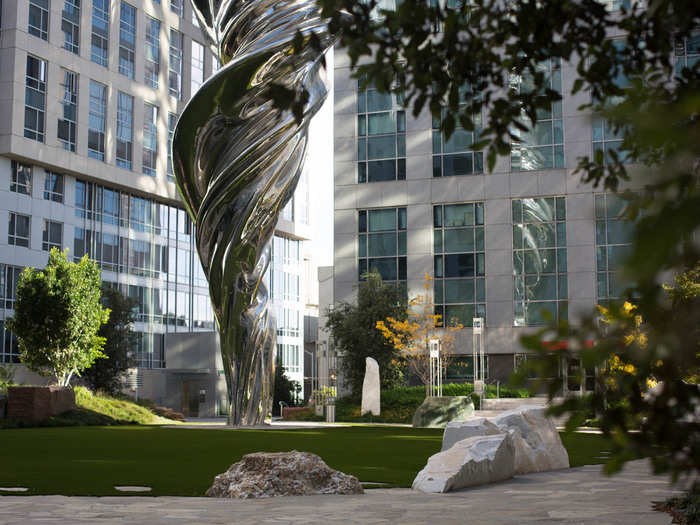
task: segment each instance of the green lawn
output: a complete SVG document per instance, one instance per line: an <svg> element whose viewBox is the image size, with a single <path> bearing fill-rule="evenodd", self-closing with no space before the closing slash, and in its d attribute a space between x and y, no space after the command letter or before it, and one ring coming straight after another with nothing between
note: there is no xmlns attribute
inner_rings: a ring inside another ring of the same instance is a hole
<svg viewBox="0 0 700 525"><path fill-rule="evenodd" d="M115 485L145 485L153 488L152 495L201 496L210 485L213 478L245 454L258 451L285 451L293 449L318 453L331 467L356 476L362 481L382 482L394 486L409 486L430 455L440 451L442 430L393 427L354 427L293 430L240 430L176 429L142 426L78 427L11 429L0 430L0 487L24 486L30 488L30 494L97 495L116 495ZM572 466L604 462L598 458L608 445L600 436L578 434L563 437L570 454Z"/></svg>

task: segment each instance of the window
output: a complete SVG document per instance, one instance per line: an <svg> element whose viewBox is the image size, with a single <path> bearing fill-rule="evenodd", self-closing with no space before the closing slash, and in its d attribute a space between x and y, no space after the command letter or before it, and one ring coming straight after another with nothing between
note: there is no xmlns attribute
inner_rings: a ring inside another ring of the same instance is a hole
<svg viewBox="0 0 700 525"><path fill-rule="evenodd" d="M93 0L92 23L91 48L91 60L96 63L108 68L108 49L109 33L110 11L110 0Z"/></svg>
<svg viewBox="0 0 700 525"><path fill-rule="evenodd" d="M63 203L64 193L64 175L48 171L47 171L45 173L45 180L43 196L45 200L49 200L60 203Z"/></svg>
<svg viewBox="0 0 700 525"><path fill-rule="evenodd" d="M40 142L44 142L45 136L45 114L46 92L46 61L27 54L26 74L24 137Z"/></svg>
<svg viewBox="0 0 700 525"><path fill-rule="evenodd" d="M183 34L171 28L170 33L169 73L168 84L169 94L180 100L181 98L182 57L183 43Z"/></svg>
<svg viewBox="0 0 700 525"><path fill-rule="evenodd" d="M406 176L406 141L405 137L406 127L405 111L399 109L403 104L403 96L389 93L381 93L372 86L362 89L362 80L358 85L358 140L357 144L358 166L358 182L362 183L395 180L404 180Z"/></svg>
<svg viewBox="0 0 700 525"><path fill-rule="evenodd" d="M458 355L449 360L448 364L445 371L445 378L449 381L460 382L473 380L474 371L473 360L473 356ZM484 371L485 379L488 379L488 355L484 355Z"/></svg>
<svg viewBox="0 0 700 525"><path fill-rule="evenodd" d="M11 178L10 191L26 195L31 196L32 192L32 165L23 164L13 160L11 163L11 170L12 168Z"/></svg>
<svg viewBox="0 0 700 525"><path fill-rule="evenodd" d="M136 24L136 9L132 6L124 2L120 3L120 27L119 60L119 70L120 74L132 79L134 78L134 63Z"/></svg>
<svg viewBox="0 0 700 525"><path fill-rule="evenodd" d="M132 169L132 163L133 117L133 108L134 100L132 96L119 92L118 95L117 121L116 161L118 166L128 169Z"/></svg>
<svg viewBox="0 0 700 525"><path fill-rule="evenodd" d="M682 39L676 39L674 43L675 67L676 74L679 76L684 68L692 69L697 62L700 61L700 29L692 30L690 37Z"/></svg>
<svg viewBox="0 0 700 525"><path fill-rule="evenodd" d="M11 212L9 214L8 244L18 246L29 247L30 237L30 223L31 219L30 216L23 215Z"/></svg>
<svg viewBox="0 0 700 525"><path fill-rule="evenodd" d="M440 131L441 119L433 118L432 132L433 166L433 177L464 175L469 175L483 172L483 152L471 152L471 146L478 139L482 124L481 113L473 115L475 128L472 132L458 126L449 139L445 139L444 133ZM443 107L442 118L444 119L447 109ZM460 108L467 108L466 102ZM464 93L467 97L469 92Z"/></svg>
<svg viewBox="0 0 700 525"><path fill-rule="evenodd" d="M597 194L595 198L596 232L597 299L599 303L604 305L611 299L625 298L625 291L632 283L624 279L620 271L629 253L634 232L635 224L624 217L627 209L627 202L617 195L611 194Z"/></svg>
<svg viewBox="0 0 700 525"><path fill-rule="evenodd" d="M465 326L472 326L473 317L486 317L484 215L484 203L479 202L433 206L434 238L434 296L435 314L441 316L440 322L450 324L457 322Z"/></svg>
<svg viewBox="0 0 700 525"><path fill-rule="evenodd" d="M554 320L566 320L568 316L568 301L566 234L566 213L564 197L548 197L544 198L517 199L512 201L514 286L514 318L515 326L535 326L545 324L548 318Z"/></svg>
<svg viewBox="0 0 700 525"><path fill-rule="evenodd" d="M7 265L0 265L0 291L3 297L4 303L0 303L5 309L13 309L17 286L20 276L24 269L23 267L19 267Z"/></svg>
<svg viewBox="0 0 700 525"><path fill-rule="evenodd" d="M301 333L300 328L300 312L295 309L285 308L279 307L276 312L277 328L277 336L300 337Z"/></svg>
<svg viewBox="0 0 700 525"><path fill-rule="evenodd" d="M407 278L406 253L406 208L385 208L387 209L359 210L358 236L359 248L359 279L363 280L364 273L372 272L378 272L384 281L404 284Z"/></svg>
<svg viewBox="0 0 700 525"><path fill-rule="evenodd" d="M183 0L170 0L170 10L174 13L178 15L180 17L182 17L183 13Z"/></svg>
<svg viewBox="0 0 700 525"><path fill-rule="evenodd" d="M63 238L63 224L61 223L45 219L43 220L42 249L44 251L50 251L53 247L61 250Z"/></svg>
<svg viewBox="0 0 700 525"><path fill-rule="evenodd" d="M564 159L562 107L562 101L553 102L550 109L537 109L537 121L533 125L523 113L523 121L526 126L531 126L527 132L515 128L511 131L518 139L513 141L511 153L511 166L513 171L527 171L554 168L564 168ZM560 59L554 58L540 63L536 66L537 71L543 73L552 90L561 93L561 66ZM522 92L531 92L533 80L531 73L527 72L519 76L512 76L511 81L511 89Z"/></svg>
<svg viewBox="0 0 700 525"><path fill-rule="evenodd" d="M63 69L63 82L59 87L59 91L62 95L60 102L62 108L58 122L57 137L64 149L72 152L76 151L77 108L78 106L78 76L76 73Z"/></svg>
<svg viewBox="0 0 700 525"><path fill-rule="evenodd" d="M48 27L49 5L49 0L29 0L28 32L32 35L48 41Z"/></svg>
<svg viewBox="0 0 700 525"><path fill-rule="evenodd" d="M140 368L156 369L165 367L164 348L164 344L165 334L153 333L146 333L136 332L133 352L136 359L136 366Z"/></svg>
<svg viewBox="0 0 700 525"><path fill-rule="evenodd" d="M152 176L156 176L156 169L158 148L157 139L157 129L158 107L145 103L144 108L143 141L143 155L142 159L143 169L143 173Z"/></svg>
<svg viewBox="0 0 700 525"><path fill-rule="evenodd" d="M192 43L191 76L191 88L190 97L194 96L194 95L204 81L204 46L193 40Z"/></svg>
<svg viewBox="0 0 700 525"><path fill-rule="evenodd" d="M289 373L300 373L302 370L302 364L300 357L299 345L277 343L277 355L281 357L282 365Z"/></svg>
<svg viewBox="0 0 700 525"><path fill-rule="evenodd" d="M101 161L105 161L105 138L106 118L107 90L106 86L97 82L90 80L90 98L88 128L88 156Z"/></svg>
<svg viewBox="0 0 700 525"><path fill-rule="evenodd" d="M90 220L93 218L93 198L94 184L85 182L76 179L75 188L75 217L84 218Z"/></svg>
<svg viewBox="0 0 700 525"><path fill-rule="evenodd" d="M94 257L94 249L92 244L93 234L92 230L87 230L77 227L74 230L74 242L73 257L76 262L80 260L84 255L88 255L88 257Z"/></svg>
<svg viewBox="0 0 700 525"><path fill-rule="evenodd" d="M172 113L168 113L168 145L167 168L167 177L169 181L174 181L174 177L172 155L172 143L175 129L177 121L177 115Z"/></svg>
<svg viewBox="0 0 700 525"><path fill-rule="evenodd" d="M160 21L146 16L145 46L144 50L145 84L157 90L159 83L158 79L160 67L160 56L159 41Z"/></svg>
<svg viewBox="0 0 700 525"><path fill-rule="evenodd" d="M601 150L603 156L602 159L605 164L611 163L616 158L622 162L627 162L628 152L619 150L623 143L624 135L624 129L620 128L616 128L605 118L594 116L592 119L592 144L594 154ZM613 72L615 83L620 88L627 88L632 85L628 77L622 71L618 70ZM624 38L616 38L612 40L614 48L619 51L623 50L626 44ZM613 106L620 102L618 97L612 97L606 101L607 105Z"/></svg>
<svg viewBox="0 0 700 525"><path fill-rule="evenodd" d="M64 34L64 48L75 54L80 54L80 0L64 0L64 8L62 12L62 22L61 27Z"/></svg>
<svg viewBox="0 0 700 525"><path fill-rule="evenodd" d="M221 67L221 63L216 55L212 55L212 75L218 71Z"/></svg>

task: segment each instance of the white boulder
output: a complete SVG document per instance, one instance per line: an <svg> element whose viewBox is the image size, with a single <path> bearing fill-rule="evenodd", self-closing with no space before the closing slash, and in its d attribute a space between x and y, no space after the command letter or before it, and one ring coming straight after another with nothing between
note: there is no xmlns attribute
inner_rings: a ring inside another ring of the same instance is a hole
<svg viewBox="0 0 700 525"><path fill-rule="evenodd" d="M471 437L460 441L447 450L438 453L430 457L424 469L420 471L414 480L412 487L423 492L436 493L442 493L460 489L510 479L514 474L514 460L515 450L512 437L507 432L493 435Z"/></svg>
<svg viewBox="0 0 700 525"><path fill-rule="evenodd" d="M546 416L544 408L536 408L529 406L522 406L493 417L473 419L462 422L452 422L447 425L443 437L443 450L447 450L460 440L472 437L479 434L484 435L490 435L498 432L512 434L515 451L515 474L544 471L569 467L568 454L551 419Z"/></svg>
<svg viewBox="0 0 700 525"><path fill-rule="evenodd" d="M361 415L368 413L376 416L380 415L380 386L379 367L377 361L370 357L366 357L366 370L364 379L362 392Z"/></svg>

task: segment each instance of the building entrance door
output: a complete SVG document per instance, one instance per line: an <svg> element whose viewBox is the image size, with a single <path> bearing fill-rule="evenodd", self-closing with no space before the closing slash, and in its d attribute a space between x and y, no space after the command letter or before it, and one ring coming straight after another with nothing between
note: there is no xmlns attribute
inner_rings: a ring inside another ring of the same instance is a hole
<svg viewBox="0 0 700 525"><path fill-rule="evenodd" d="M182 381L182 413L187 417L199 417L199 405L200 401L199 388L199 381Z"/></svg>

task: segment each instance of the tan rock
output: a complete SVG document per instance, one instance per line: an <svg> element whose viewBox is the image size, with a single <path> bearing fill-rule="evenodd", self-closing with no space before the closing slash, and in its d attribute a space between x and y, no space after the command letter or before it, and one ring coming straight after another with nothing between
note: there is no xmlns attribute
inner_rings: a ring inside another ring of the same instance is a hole
<svg viewBox="0 0 700 525"><path fill-rule="evenodd" d="M215 477L213 484L205 494L211 497L249 499L254 498L266 498L276 496L310 495L319 494L360 494L365 493L357 478L332 469L317 455L306 452L291 451L276 453L255 453L246 455L239 462L235 463L225 472Z"/></svg>

